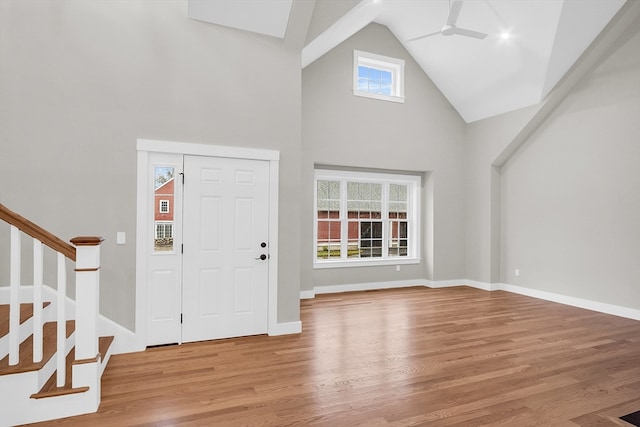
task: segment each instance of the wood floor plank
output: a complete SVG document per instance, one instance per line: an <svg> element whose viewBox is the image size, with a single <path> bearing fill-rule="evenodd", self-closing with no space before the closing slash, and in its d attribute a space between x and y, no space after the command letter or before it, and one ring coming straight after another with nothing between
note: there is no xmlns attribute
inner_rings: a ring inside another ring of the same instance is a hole
<svg viewBox="0 0 640 427"><path fill-rule="evenodd" d="M153 348L141 353L112 356L102 380L103 399L98 413L45 423L54 426L158 426L351 426L560 426L619 425L617 417L640 409L640 322L499 291L490 292L464 287L439 289L415 288L323 295L301 302L302 334L276 337L258 336Z"/></svg>

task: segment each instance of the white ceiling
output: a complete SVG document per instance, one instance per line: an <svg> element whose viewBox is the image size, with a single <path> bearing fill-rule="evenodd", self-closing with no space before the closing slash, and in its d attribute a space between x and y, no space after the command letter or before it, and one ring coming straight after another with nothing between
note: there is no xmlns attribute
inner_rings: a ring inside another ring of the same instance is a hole
<svg viewBox="0 0 640 427"><path fill-rule="evenodd" d="M385 24L466 121L471 122L538 103L542 101L622 6L626 0L464 0L456 25L486 33L487 37L481 40L457 35L449 36L438 35L411 42L406 40L439 30L445 25L449 12L449 0L363 0L304 47L302 51L302 67L307 66L371 22ZM189 16L193 18L268 35L284 38L293 0L189 0ZM504 41L499 35L507 31L511 37Z"/></svg>

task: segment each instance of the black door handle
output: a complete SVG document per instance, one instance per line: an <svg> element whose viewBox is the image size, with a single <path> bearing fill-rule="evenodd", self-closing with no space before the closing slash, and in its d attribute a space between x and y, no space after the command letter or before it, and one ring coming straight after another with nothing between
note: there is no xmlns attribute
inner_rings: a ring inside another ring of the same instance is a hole
<svg viewBox="0 0 640 427"><path fill-rule="evenodd" d="M266 254L262 254L257 258L254 259L257 260L265 260L267 259L267 255Z"/></svg>

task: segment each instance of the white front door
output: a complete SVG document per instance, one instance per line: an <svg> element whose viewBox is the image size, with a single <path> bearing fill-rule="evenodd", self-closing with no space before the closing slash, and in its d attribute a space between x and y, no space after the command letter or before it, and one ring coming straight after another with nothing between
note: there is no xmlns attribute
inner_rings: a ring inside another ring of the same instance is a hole
<svg viewBox="0 0 640 427"><path fill-rule="evenodd" d="M150 153L149 172L153 179L153 241L149 243L148 269L147 345L195 341L266 333L268 329L269 273L269 161L213 157Z"/></svg>
<svg viewBox="0 0 640 427"><path fill-rule="evenodd" d="M264 161L193 156L185 156L184 161L185 184L184 188L183 261L183 310L182 341L186 342L266 333L268 325L268 241L269 163Z"/></svg>

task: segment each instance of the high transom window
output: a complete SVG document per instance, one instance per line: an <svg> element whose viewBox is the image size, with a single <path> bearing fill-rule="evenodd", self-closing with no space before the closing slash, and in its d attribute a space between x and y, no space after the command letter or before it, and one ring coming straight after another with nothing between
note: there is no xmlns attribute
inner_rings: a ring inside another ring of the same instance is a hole
<svg viewBox="0 0 640 427"><path fill-rule="evenodd" d="M317 169L315 173L315 267L322 267L380 264L393 264L419 261L418 243L419 229L419 198L420 176Z"/></svg>
<svg viewBox="0 0 640 427"><path fill-rule="evenodd" d="M404 102L404 60L384 56L366 52L354 50L353 91L354 95L402 103Z"/></svg>

